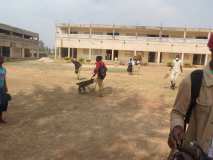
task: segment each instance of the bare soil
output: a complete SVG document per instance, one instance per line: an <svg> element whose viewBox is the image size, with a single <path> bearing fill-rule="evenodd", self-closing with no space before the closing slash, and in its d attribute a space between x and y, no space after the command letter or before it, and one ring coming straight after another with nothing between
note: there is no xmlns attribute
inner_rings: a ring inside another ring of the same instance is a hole
<svg viewBox="0 0 213 160"><path fill-rule="evenodd" d="M104 97L99 98L93 90L83 95L79 95L76 84L77 82L73 69L70 64L52 63L45 63L33 61L26 61L24 62L13 62L5 64L7 71L7 75L9 91L12 95L13 99L5 116L8 122L6 125L0 125L0 160L160 160L166 159L169 149L167 146L167 138L169 130L169 115L177 90L173 91L169 89L169 79L164 79L164 75L170 70L166 67L148 66L142 68L140 72L131 76L124 72L111 68L104 83ZM83 69L81 73L82 77L89 78L92 72L91 67ZM187 70L183 73L186 74L191 70ZM183 79L182 74L179 79ZM91 88L96 87L93 84Z"/></svg>

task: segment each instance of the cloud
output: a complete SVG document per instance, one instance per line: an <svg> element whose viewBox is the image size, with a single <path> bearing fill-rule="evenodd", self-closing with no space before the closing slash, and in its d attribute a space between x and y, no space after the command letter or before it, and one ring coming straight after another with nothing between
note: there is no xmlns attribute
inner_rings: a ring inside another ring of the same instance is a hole
<svg viewBox="0 0 213 160"><path fill-rule="evenodd" d="M165 26L185 26L208 27L213 25L212 19L210 14L211 12L211 6L213 5L213 1L207 0L186 0L188 1L181 0L177 1L173 0L8 0L1 2L0 8L0 21L16 26L25 28L39 33L42 40L52 48L54 44L54 26L56 22L75 23L91 23L114 24L139 25L158 25L162 24Z"/></svg>

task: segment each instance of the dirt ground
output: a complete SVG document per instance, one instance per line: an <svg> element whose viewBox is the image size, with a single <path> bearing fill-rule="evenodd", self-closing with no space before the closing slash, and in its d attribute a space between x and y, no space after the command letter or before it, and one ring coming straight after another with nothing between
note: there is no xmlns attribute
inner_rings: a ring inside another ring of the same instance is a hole
<svg viewBox="0 0 213 160"><path fill-rule="evenodd" d="M118 72L118 70L112 68L108 74L104 84L104 98L97 97L94 91L83 95L78 95L76 83L77 81L70 64L52 63L46 64L34 61L26 61L24 62L11 62L6 64L9 90L13 98L8 111L5 115L8 122L6 125L0 125L0 160L150 160L165 160L170 148L167 147L167 138L169 130L169 114L177 91L170 91L168 79L163 78L168 71L167 67L146 66L142 68L141 72L131 76L124 72ZM87 68L82 71L81 76L89 78L93 70ZM186 74L191 70L185 70L184 74ZM183 74L180 78L182 80Z"/></svg>

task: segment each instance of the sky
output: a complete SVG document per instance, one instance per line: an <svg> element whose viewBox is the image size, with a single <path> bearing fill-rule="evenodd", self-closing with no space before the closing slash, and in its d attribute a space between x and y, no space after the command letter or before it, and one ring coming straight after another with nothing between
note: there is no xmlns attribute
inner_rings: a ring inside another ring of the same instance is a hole
<svg viewBox="0 0 213 160"><path fill-rule="evenodd" d="M55 24L57 23L94 24L118 24L126 25L159 26L190 27L213 28L213 16L212 12L213 0L1 0L0 9L0 23L4 23L10 25L26 29L40 34L40 39L48 46L52 48L54 47L55 31Z"/></svg>

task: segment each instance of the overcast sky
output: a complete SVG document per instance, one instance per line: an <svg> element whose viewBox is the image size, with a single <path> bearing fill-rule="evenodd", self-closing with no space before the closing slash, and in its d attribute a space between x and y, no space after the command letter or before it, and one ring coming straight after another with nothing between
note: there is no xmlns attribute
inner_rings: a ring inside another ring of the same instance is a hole
<svg viewBox="0 0 213 160"><path fill-rule="evenodd" d="M54 43L55 23L63 22L68 23L81 23L112 24L141 25L151 25L160 26L161 24L164 26L175 26L206 27L213 27L213 16L212 12L213 0L1 0L0 9L0 22L34 31L40 33L40 39L44 41L49 47L53 47Z"/></svg>

